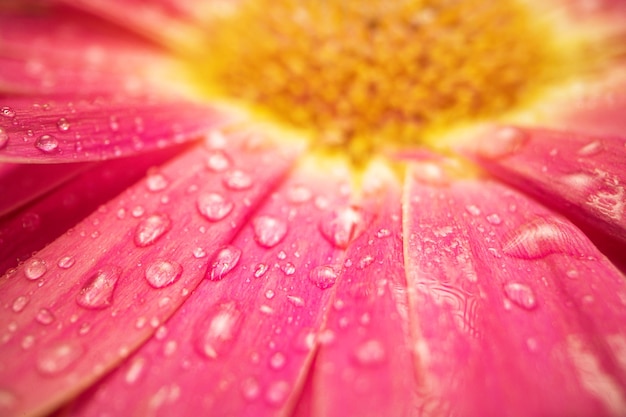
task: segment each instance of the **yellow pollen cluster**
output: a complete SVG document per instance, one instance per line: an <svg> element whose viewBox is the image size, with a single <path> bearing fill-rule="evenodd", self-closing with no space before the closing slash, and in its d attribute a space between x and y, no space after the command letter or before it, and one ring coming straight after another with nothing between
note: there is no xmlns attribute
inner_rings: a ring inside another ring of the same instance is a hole
<svg viewBox="0 0 626 417"><path fill-rule="evenodd" d="M512 0L247 0L236 12L216 18L212 23L204 53L193 66L209 95L235 99L252 105L258 114L307 132L314 145L322 149L346 152L354 162L366 159L373 154L429 142L434 134L450 127L498 115L519 105L552 79L559 77L560 63L549 43L549 34L533 21L527 10Z"/></svg>

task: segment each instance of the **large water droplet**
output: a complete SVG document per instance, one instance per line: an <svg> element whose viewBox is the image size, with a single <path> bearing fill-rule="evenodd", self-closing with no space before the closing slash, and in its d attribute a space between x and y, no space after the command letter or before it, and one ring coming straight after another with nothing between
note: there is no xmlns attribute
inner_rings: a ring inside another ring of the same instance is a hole
<svg viewBox="0 0 626 417"><path fill-rule="evenodd" d="M24 266L24 274L28 280L34 280L38 279L44 275L47 271L47 266L46 262L40 259L36 258L32 258L26 262Z"/></svg>
<svg viewBox="0 0 626 417"><path fill-rule="evenodd" d="M235 170L225 173L223 181L225 186L230 189L238 191L249 189L252 185L252 178L246 173L240 170Z"/></svg>
<svg viewBox="0 0 626 417"><path fill-rule="evenodd" d="M230 245L221 249L216 255L206 277L212 281L218 281L224 278L237 264L241 255L241 250L236 247Z"/></svg>
<svg viewBox="0 0 626 417"><path fill-rule="evenodd" d="M231 162L227 155L221 150L210 150L206 162L207 160L207 166L211 171L216 172L222 172L231 167Z"/></svg>
<svg viewBox="0 0 626 417"><path fill-rule="evenodd" d="M234 204L219 193L207 193L199 196L197 202L197 207L200 214L210 221L218 221L224 218L233 210Z"/></svg>
<svg viewBox="0 0 626 417"><path fill-rule="evenodd" d="M229 350L238 334L241 328L243 317L242 313L235 302L226 302L213 307L211 311L199 321L195 346L199 353L203 356L211 359L215 359Z"/></svg>
<svg viewBox="0 0 626 417"><path fill-rule="evenodd" d="M309 276L309 280L316 285L319 289L326 289L332 287L335 283L338 277L338 273L333 266L326 265L316 267L310 271Z"/></svg>
<svg viewBox="0 0 626 417"><path fill-rule="evenodd" d="M60 118L57 122L57 129L58 127L59 131L64 132L68 131L70 127L70 123L64 118Z"/></svg>
<svg viewBox="0 0 626 417"><path fill-rule="evenodd" d="M70 368L84 353L84 348L80 345L79 345L68 342L54 345L41 351L38 357L36 366L39 372L44 375L49 376L56 375Z"/></svg>
<svg viewBox="0 0 626 417"><path fill-rule="evenodd" d="M252 224L253 226L255 239L258 244L264 247L269 248L273 247L283 240L287 232L287 223L283 220L268 216L259 216L253 220Z"/></svg>
<svg viewBox="0 0 626 417"><path fill-rule="evenodd" d="M348 207L333 211L330 215L330 218L324 218L320 220L319 228L323 236L331 243L339 248L345 249L354 238L356 238L362 227L363 220L359 211L352 207Z"/></svg>
<svg viewBox="0 0 626 417"><path fill-rule="evenodd" d="M524 284L513 282L504 284L504 292L507 298L509 299L519 306L527 310L535 309L536 305L536 299L534 293L530 287Z"/></svg>
<svg viewBox="0 0 626 417"><path fill-rule="evenodd" d="M523 225L514 230L505 241L502 250L506 255L524 259L538 259L556 253L563 253L573 255L581 255L576 252L577 242L573 240L575 235L570 231L565 229L565 225L559 221L552 219L546 219L540 218Z"/></svg>
<svg viewBox="0 0 626 417"><path fill-rule="evenodd" d="M16 313L18 313L22 311L28 303L29 302L29 298L25 296L18 296L13 302L12 306L12 310Z"/></svg>
<svg viewBox="0 0 626 417"><path fill-rule="evenodd" d="M177 281L181 276L183 268L179 263L173 261L163 260L157 260L148 266L145 273L145 278L151 286L158 289L159 288L167 287Z"/></svg>
<svg viewBox="0 0 626 417"><path fill-rule="evenodd" d="M58 151L59 142L54 136L45 134L40 136L35 143L35 146L41 151L45 153L52 153Z"/></svg>
<svg viewBox="0 0 626 417"><path fill-rule="evenodd" d="M267 272L268 268L269 268L267 264L262 263L258 263L255 268L254 275L256 278L260 278L261 277Z"/></svg>
<svg viewBox="0 0 626 417"><path fill-rule="evenodd" d="M354 357L357 362L358 363L365 366L371 366L378 365L382 363L386 360L386 355L384 347L380 341L376 340L369 340L362 343L354 350Z"/></svg>
<svg viewBox="0 0 626 417"><path fill-rule="evenodd" d="M135 230L134 241L138 247L145 247L151 245L164 235L171 227L171 219L165 214L153 214L140 222Z"/></svg>
<svg viewBox="0 0 626 417"><path fill-rule="evenodd" d="M83 286L78 295L76 301L80 306L91 309L103 309L108 307L112 304L114 292L122 272L121 268L113 265L105 265L89 278Z"/></svg>

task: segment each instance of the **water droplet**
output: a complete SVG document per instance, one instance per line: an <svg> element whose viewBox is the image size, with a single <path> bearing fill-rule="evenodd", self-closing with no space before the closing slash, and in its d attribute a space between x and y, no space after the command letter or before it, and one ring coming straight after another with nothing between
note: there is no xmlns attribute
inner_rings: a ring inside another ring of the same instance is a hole
<svg viewBox="0 0 626 417"><path fill-rule="evenodd" d="M358 363L365 366L371 366L378 365L382 363L386 360L386 353L384 347L380 341L376 340L369 340L362 343L355 349L354 353L354 357L357 362Z"/></svg>
<svg viewBox="0 0 626 417"><path fill-rule="evenodd" d="M164 234L170 230L171 226L171 219L165 214L153 214L140 222L135 230L134 241L138 247L145 247L151 245L164 235Z"/></svg>
<svg viewBox="0 0 626 417"><path fill-rule="evenodd" d="M150 172L146 178L146 186L149 191L156 192L160 191L164 189L169 185L169 181L162 173L154 172Z"/></svg>
<svg viewBox="0 0 626 417"><path fill-rule="evenodd" d="M243 397L247 400L251 401L259 397L260 393L260 386L258 382L255 378L250 377L243 380L241 386Z"/></svg>
<svg viewBox="0 0 626 417"><path fill-rule="evenodd" d="M21 343L21 347L25 350L29 349L34 345L35 341L35 340L34 336L30 335L28 335L24 337Z"/></svg>
<svg viewBox="0 0 626 417"><path fill-rule="evenodd" d="M68 269L72 267L75 263L75 261L74 257L70 256L66 256L61 258L60 258L57 264L58 267L62 269Z"/></svg>
<svg viewBox="0 0 626 417"><path fill-rule="evenodd" d="M597 154L603 151L603 145L601 141L599 140L595 140L584 146L578 150L577 154L583 156L592 156Z"/></svg>
<svg viewBox="0 0 626 417"><path fill-rule="evenodd" d="M35 143L35 146L40 150L45 153L52 153L58 150L59 143L57 139L51 135L45 134L40 136Z"/></svg>
<svg viewBox="0 0 626 417"><path fill-rule="evenodd" d="M125 382L128 384L133 384L138 381L142 374L144 373L146 362L145 358L139 357L133 359L125 374Z"/></svg>
<svg viewBox="0 0 626 417"><path fill-rule="evenodd" d="M495 213L494 213L487 216L486 219L490 224L496 225L500 225L502 222L502 221L499 215Z"/></svg>
<svg viewBox="0 0 626 417"><path fill-rule="evenodd" d="M354 238L356 238L362 227L362 217L358 210L352 207L348 207L330 212L330 218L322 218L319 224L319 228L323 236L332 244L341 249L345 249Z"/></svg>
<svg viewBox="0 0 626 417"><path fill-rule="evenodd" d="M376 234L377 237L379 238L383 238L388 237L391 235L391 231L388 229L382 228L384 229L380 229Z"/></svg>
<svg viewBox="0 0 626 417"><path fill-rule="evenodd" d="M143 216L143 215L145 212L145 210L143 206L139 206L139 205L133 208L131 212L131 215L136 218Z"/></svg>
<svg viewBox="0 0 626 417"><path fill-rule="evenodd" d="M276 352L270 357L269 361L269 365L272 369L277 370L283 369L286 363L286 356L281 352Z"/></svg>
<svg viewBox="0 0 626 417"><path fill-rule="evenodd" d="M291 389L289 383L285 381L281 380L280 381L276 381L270 384L266 392L265 398L268 404L274 406L280 406L285 402L289 395Z"/></svg>
<svg viewBox="0 0 626 417"><path fill-rule="evenodd" d="M233 246L229 245L221 249L216 255L210 269L207 274L207 278L213 281L218 281L224 278L237 264L241 255L241 250Z"/></svg>
<svg viewBox="0 0 626 417"><path fill-rule="evenodd" d="M287 224L285 221L269 216L260 216L255 218L252 223L256 242L263 247L270 248L275 246L283 240L287 232Z"/></svg>
<svg viewBox="0 0 626 417"><path fill-rule="evenodd" d="M326 289L332 287L335 283L338 277L338 274L333 266L320 266L316 267L310 271L309 276L309 280L316 285L319 289Z"/></svg>
<svg viewBox="0 0 626 417"><path fill-rule="evenodd" d="M9 139L9 136L8 135L4 129L0 127L0 149L4 148L7 144Z"/></svg>
<svg viewBox="0 0 626 417"><path fill-rule="evenodd" d="M287 200L294 204L300 204L309 201L313 196L312 191L308 188L302 185L293 185L288 189L287 194Z"/></svg>
<svg viewBox="0 0 626 417"><path fill-rule="evenodd" d="M371 255L367 255L362 258L361 259L357 265L359 269L364 269L371 265L374 261L374 257L371 256Z"/></svg>
<svg viewBox="0 0 626 417"><path fill-rule="evenodd" d="M554 219L546 219L540 218L523 225L514 230L505 240L502 250L506 255L524 259L538 259L556 253L563 253L573 255L581 255L576 252L577 243L575 239L576 234L566 229L564 224Z"/></svg>
<svg viewBox="0 0 626 417"><path fill-rule="evenodd" d="M285 275L289 276L293 275L296 271L296 269L295 265L290 262L287 262L281 269Z"/></svg>
<svg viewBox="0 0 626 417"><path fill-rule="evenodd" d="M15 117L15 112L13 108L6 106L2 106L4 107L0 108L0 115L2 115L4 117L11 118Z"/></svg>
<svg viewBox="0 0 626 417"><path fill-rule="evenodd" d="M40 373L47 376L51 376L56 375L70 368L84 353L84 348L79 345L67 342L54 345L41 351L37 361L37 368Z"/></svg>
<svg viewBox="0 0 626 417"><path fill-rule="evenodd" d="M240 170L235 170L227 172L224 176L224 185L228 188L233 190L238 191L249 189L252 185L252 179L249 175L244 172Z"/></svg>
<svg viewBox="0 0 626 417"><path fill-rule="evenodd" d="M206 161L207 161L207 166L211 171L216 172L222 172L231 167L231 162L227 155L221 150L214 150L210 151Z"/></svg>
<svg viewBox="0 0 626 417"><path fill-rule="evenodd" d="M287 296L287 300L293 305L296 307L302 307L305 305L304 301L301 297L295 296L289 295L291 296Z"/></svg>
<svg viewBox="0 0 626 417"><path fill-rule="evenodd" d="M80 306L91 309L103 309L109 307L113 301L113 295L119 278L122 272L121 268L111 265L105 265L89 278L83 286L75 300Z"/></svg>
<svg viewBox="0 0 626 417"><path fill-rule="evenodd" d="M266 273L268 269L268 264L258 263L255 268L254 275L256 278L260 278L261 277Z"/></svg>
<svg viewBox="0 0 626 417"><path fill-rule="evenodd" d="M47 309L44 308L40 309L36 316L36 321L41 324L47 325L52 323L55 319L54 315Z"/></svg>
<svg viewBox="0 0 626 417"><path fill-rule="evenodd" d="M195 346L198 351L201 355L210 359L215 359L230 349L241 328L243 317L242 313L234 302L226 302L213 307L209 313L199 321L199 326L197 329L197 336Z"/></svg>
<svg viewBox="0 0 626 417"><path fill-rule="evenodd" d="M474 216L478 216L481 214L481 210L475 205L467 205L465 208L468 213Z"/></svg>
<svg viewBox="0 0 626 417"><path fill-rule="evenodd" d="M197 202L197 207L200 214L210 221L218 221L223 219L233 210L234 204L219 193L207 193L199 196Z"/></svg>
<svg viewBox="0 0 626 417"><path fill-rule="evenodd" d="M512 282L504 284L504 292L507 298L519 306L527 310L533 310L536 306L536 301L535 296L531 288L524 284Z"/></svg>
<svg viewBox="0 0 626 417"><path fill-rule="evenodd" d="M25 296L20 296L14 299L12 306L12 310L16 313L18 313L22 311L28 303L29 302L29 298Z"/></svg>
<svg viewBox="0 0 626 417"><path fill-rule="evenodd" d="M59 131L64 132L68 131L70 127L70 123L64 118L60 118L57 122L57 129L58 127Z"/></svg>
<svg viewBox="0 0 626 417"><path fill-rule="evenodd" d="M203 258L203 257L207 256L207 255L206 251L202 248L201 247L197 247L193 249L193 256L197 259Z"/></svg>
<svg viewBox="0 0 626 417"><path fill-rule="evenodd" d="M492 138L496 140L490 140L482 141L477 152L483 157L493 159L505 157L517 152L522 147L526 144L529 138L525 132L515 127L510 126L508 127L500 128Z"/></svg>
<svg viewBox="0 0 626 417"><path fill-rule="evenodd" d="M182 267L178 262L163 260L157 260L148 266L145 272L145 278L151 286L158 289L166 287L172 284L178 280L182 273Z"/></svg>
<svg viewBox="0 0 626 417"><path fill-rule="evenodd" d="M32 258L26 262L24 266L24 273L27 279L34 280L38 279L44 275L47 271L47 267L46 262L40 259L36 258Z"/></svg>
<svg viewBox="0 0 626 417"><path fill-rule="evenodd" d="M268 289L265 293L265 297L268 299L273 299L275 297L275 293L272 289Z"/></svg>

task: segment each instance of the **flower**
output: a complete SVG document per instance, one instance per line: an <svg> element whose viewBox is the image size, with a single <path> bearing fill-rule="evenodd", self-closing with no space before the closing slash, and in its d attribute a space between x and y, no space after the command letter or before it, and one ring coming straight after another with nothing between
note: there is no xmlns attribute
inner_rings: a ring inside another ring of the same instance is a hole
<svg viewBox="0 0 626 417"><path fill-rule="evenodd" d="M623 42L625 5L616 0L517 4L513 2L447 1L365 2L277 1L269 9L263 1L144 2L84 0L68 2L17 2L0 6L0 161L0 268L7 271L0 281L0 416L45 415L59 408L68 415L502 415L626 415L626 287L621 256L626 236Z"/></svg>

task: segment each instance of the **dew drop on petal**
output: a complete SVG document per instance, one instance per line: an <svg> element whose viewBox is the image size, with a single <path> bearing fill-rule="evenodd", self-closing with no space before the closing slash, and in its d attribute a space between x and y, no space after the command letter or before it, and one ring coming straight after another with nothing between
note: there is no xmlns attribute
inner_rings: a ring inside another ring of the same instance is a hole
<svg viewBox="0 0 626 417"><path fill-rule="evenodd" d="M58 267L62 269L68 269L72 267L75 263L75 258L71 256L67 256L60 258L57 264Z"/></svg>
<svg viewBox="0 0 626 417"><path fill-rule="evenodd" d="M243 317L242 313L235 302L227 302L215 306L208 314L200 320L196 332L195 346L198 352L203 356L210 359L215 359L229 350L238 335L241 328Z"/></svg>
<svg viewBox="0 0 626 417"><path fill-rule="evenodd" d="M68 342L54 345L41 351L37 359L37 369L43 376L54 376L70 368L84 353L84 348L80 345L79 345Z"/></svg>
<svg viewBox="0 0 626 417"><path fill-rule="evenodd" d="M494 225L498 225L502 223L502 221L499 215L495 213L492 213L486 217L486 219L490 224Z"/></svg>
<svg viewBox="0 0 626 417"><path fill-rule="evenodd" d="M261 277L266 273L268 269L268 265L263 263L260 263L255 266L254 276L257 278L259 278Z"/></svg>
<svg viewBox="0 0 626 417"><path fill-rule="evenodd" d="M197 208L201 215L205 217L207 220L215 222L224 219L233 210L234 204L229 200L220 194L218 193L207 193L199 196L197 200Z"/></svg>
<svg viewBox="0 0 626 417"><path fill-rule="evenodd" d="M290 295L291 296L287 296L287 300L293 305L296 307L302 307L305 305L304 301L301 297Z"/></svg>
<svg viewBox="0 0 626 417"><path fill-rule="evenodd" d="M9 136L8 135L4 129L0 127L0 149L4 148L7 144L9 139Z"/></svg>
<svg viewBox="0 0 626 417"><path fill-rule="evenodd" d="M240 170L233 170L226 173L223 180L225 186L231 190L240 191L248 189L252 186L252 178L246 173Z"/></svg>
<svg viewBox="0 0 626 417"><path fill-rule="evenodd" d="M221 249L216 255L207 274L207 278L212 281L217 281L221 280L238 264L241 254L241 250L236 247L230 245Z"/></svg>
<svg viewBox="0 0 626 417"><path fill-rule="evenodd" d="M579 255L576 252L576 246L571 233L565 229L563 224L555 220L540 218L524 224L517 228L505 239L502 250L506 255L524 259L535 259L542 258L555 253L563 253L573 255Z"/></svg>
<svg viewBox="0 0 626 417"><path fill-rule="evenodd" d="M13 108L6 106L2 106L4 107L0 108L0 115L7 118L11 118L15 117L15 113L16 114Z"/></svg>
<svg viewBox="0 0 626 417"><path fill-rule="evenodd" d="M177 281L181 276L183 268L179 263L173 261L163 260L157 260L150 264L146 270L145 277L149 284L156 289L167 287Z"/></svg>
<svg viewBox="0 0 626 417"><path fill-rule="evenodd" d="M251 401L259 397L261 389L259 383L254 377L250 377L243 380L241 386L242 394L245 400Z"/></svg>
<svg viewBox="0 0 626 417"><path fill-rule="evenodd" d="M322 289L327 289L333 286L338 278L338 274L333 266L325 265L327 266L319 266L312 269L309 274L309 280L319 288Z"/></svg>
<svg viewBox="0 0 626 417"><path fill-rule="evenodd" d="M353 353L355 361L359 364L365 366L371 366L378 365L382 363L386 360L386 353L384 347L380 341L376 340L369 340L364 342L357 346Z"/></svg>
<svg viewBox="0 0 626 417"><path fill-rule="evenodd" d="M45 134L40 136L35 143L35 146L41 151L45 153L52 153L58 150L59 143L57 139L51 135Z"/></svg>
<svg viewBox="0 0 626 417"><path fill-rule="evenodd" d="M482 141L478 151L482 157L493 159L502 158L513 154L526 144L529 138L525 132L516 127L509 126L501 128L496 132L492 140Z"/></svg>
<svg viewBox="0 0 626 417"><path fill-rule="evenodd" d="M158 172L150 172L146 178L146 186L149 191L156 192L163 190L169 185L168 179L162 174Z"/></svg>
<svg viewBox="0 0 626 417"><path fill-rule="evenodd" d="M272 406L280 406L285 402L289 395L291 389L289 383L283 380L279 380L272 383L268 387L265 395L265 399L268 404Z"/></svg>
<svg viewBox="0 0 626 417"><path fill-rule="evenodd" d="M91 309L103 309L108 307L112 304L114 292L122 272L120 267L112 265L105 265L90 277L83 286L76 298L76 301L80 306Z"/></svg>
<svg viewBox="0 0 626 417"><path fill-rule="evenodd" d="M14 300L12 304L12 311L16 313L18 313L22 311L28 303L29 302L29 298L25 296L19 296L14 299Z"/></svg>
<svg viewBox="0 0 626 417"><path fill-rule="evenodd" d="M252 224L254 232L255 241L260 245L266 248L270 248L275 246L283 240L287 232L287 225L286 221L269 216L259 216L253 220Z"/></svg>
<svg viewBox="0 0 626 417"><path fill-rule="evenodd" d="M288 189L287 194L287 200L294 204L300 204L309 201L313 196L312 191L308 188L302 185L293 185Z"/></svg>
<svg viewBox="0 0 626 417"><path fill-rule="evenodd" d="M51 324L55 319L55 317L51 311L45 308L41 308L38 312L35 318L38 323L45 325Z"/></svg>
<svg viewBox="0 0 626 417"><path fill-rule="evenodd" d="M520 307L527 310L533 310L536 306L536 299L534 293L531 288L524 284L514 282L510 282L505 284L503 288L505 294L507 298Z"/></svg>
<svg viewBox="0 0 626 417"><path fill-rule="evenodd" d="M36 280L43 276L47 271L47 266L46 262L38 258L32 258L26 262L24 266L24 274L28 280Z"/></svg>
<svg viewBox="0 0 626 417"><path fill-rule="evenodd" d="M286 356L281 352L276 352L271 355L271 356L269 360L269 365L271 369L278 370L283 369L286 363Z"/></svg>
<svg viewBox="0 0 626 417"><path fill-rule="evenodd" d="M165 214L154 214L142 220L137 226L134 237L134 242L139 247L145 247L151 245L164 235L171 227L171 219Z"/></svg>
<svg viewBox="0 0 626 417"><path fill-rule="evenodd" d="M598 154L603 151L603 145L601 141L599 140L595 140L580 148L577 152L577 154L581 156L592 156Z"/></svg>
<svg viewBox="0 0 626 417"><path fill-rule="evenodd" d="M68 131L70 127L70 123L68 122L66 118L60 118L57 122L57 127L59 131L64 132Z"/></svg>
<svg viewBox="0 0 626 417"><path fill-rule="evenodd" d="M231 167L231 162L228 156L221 150L212 150L207 157L206 162L208 169L214 172L222 172Z"/></svg>
<svg viewBox="0 0 626 417"><path fill-rule="evenodd" d="M473 216L478 216L481 214L481 210L475 205L467 205L465 208L467 212Z"/></svg>
<svg viewBox="0 0 626 417"><path fill-rule="evenodd" d="M144 373L146 362L145 358L139 357L134 358L126 371L124 379L126 383L131 385L137 382L143 373Z"/></svg>
<svg viewBox="0 0 626 417"><path fill-rule="evenodd" d="M348 207L333 211L330 215L330 218L322 218L319 224L319 228L322 234L330 243L339 248L346 249L349 244L357 235L362 227L363 220L359 211L352 207Z"/></svg>

